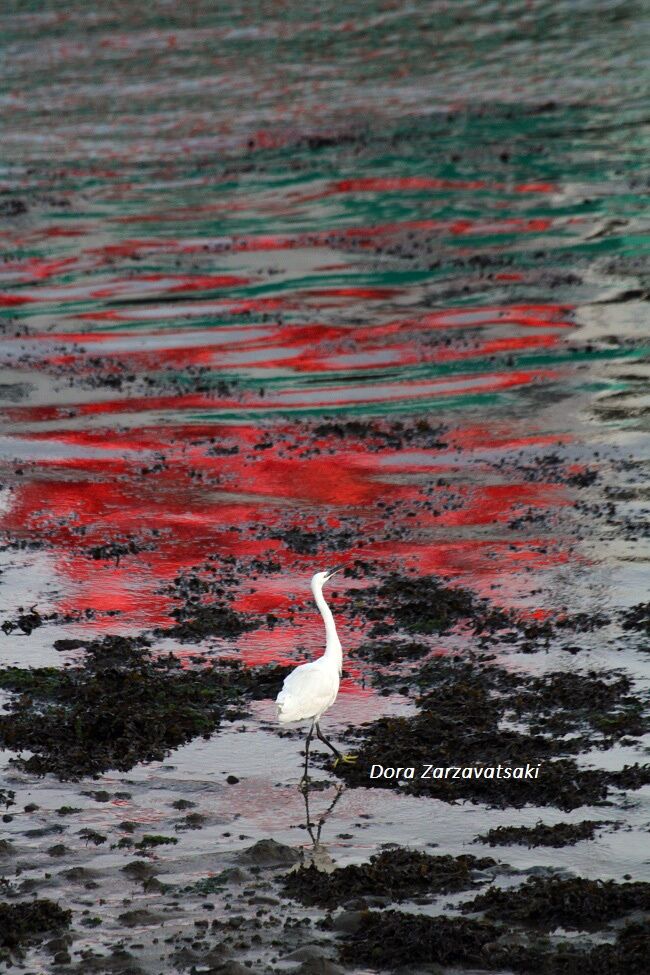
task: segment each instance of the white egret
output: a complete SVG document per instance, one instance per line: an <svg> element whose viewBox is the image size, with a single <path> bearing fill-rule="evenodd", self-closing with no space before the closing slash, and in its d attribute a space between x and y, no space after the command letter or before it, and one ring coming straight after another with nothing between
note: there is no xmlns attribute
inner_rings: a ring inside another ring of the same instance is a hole
<svg viewBox="0 0 650 975"><path fill-rule="evenodd" d="M302 781L307 781L310 743L314 734L336 755L336 761L353 761L355 756L342 755L322 733L319 723L322 716L337 698L342 670L342 649L332 613L322 593L323 586L341 567L317 573L311 579L311 590L325 625L326 643L324 654L316 660L297 666L286 678L276 700L279 722L286 723L310 721L310 727L306 741L305 766Z"/></svg>

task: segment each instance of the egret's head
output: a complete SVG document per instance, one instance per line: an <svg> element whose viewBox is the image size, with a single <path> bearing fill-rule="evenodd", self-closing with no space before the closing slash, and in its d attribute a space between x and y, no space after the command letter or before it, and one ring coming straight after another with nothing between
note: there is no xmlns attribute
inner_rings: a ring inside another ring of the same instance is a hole
<svg viewBox="0 0 650 975"><path fill-rule="evenodd" d="M311 583L312 590L316 587L321 588L333 575L341 570L344 566L338 566L331 569L316 573L312 578Z"/></svg>

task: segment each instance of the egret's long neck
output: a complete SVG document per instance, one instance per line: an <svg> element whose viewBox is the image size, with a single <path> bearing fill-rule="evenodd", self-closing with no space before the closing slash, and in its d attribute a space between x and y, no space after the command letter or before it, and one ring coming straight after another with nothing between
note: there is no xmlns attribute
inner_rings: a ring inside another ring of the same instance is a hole
<svg viewBox="0 0 650 975"><path fill-rule="evenodd" d="M341 671L342 665L342 648L337 633L334 619L331 611L324 597L320 586L314 584L313 593L316 602L324 621L326 636L326 641L325 656L332 659L337 662L339 671Z"/></svg>

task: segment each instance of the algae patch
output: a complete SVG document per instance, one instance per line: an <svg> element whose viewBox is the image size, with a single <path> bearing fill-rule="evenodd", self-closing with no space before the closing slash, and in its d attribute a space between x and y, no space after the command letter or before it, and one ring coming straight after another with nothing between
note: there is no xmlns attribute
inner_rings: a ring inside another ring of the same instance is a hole
<svg viewBox="0 0 650 975"><path fill-rule="evenodd" d="M609 748L625 736L642 734L648 724L643 702L631 693L631 681L617 673L549 674L539 678L516 674L478 660L436 657L426 662L413 676L413 684L420 687L419 712L409 717L383 717L353 732L359 741L357 762L338 766L335 772L351 785L394 788L451 802L466 799L500 807L521 807L529 803L555 806L567 810L604 801L612 788L636 789L650 780L650 767L635 764L616 771L581 768L573 756L598 748ZM485 777L420 777L425 768L505 767L539 765L539 775L529 778ZM369 778L373 765L415 768L412 779Z"/></svg>
<svg viewBox="0 0 650 975"><path fill-rule="evenodd" d="M0 716L0 746L15 751L30 749L32 757L11 760L23 769L39 774L53 772L63 779L95 774L111 769L126 771L139 762L162 759L170 750L198 736L213 734L227 714L240 713L247 700L273 695L279 687L286 669L273 667L248 670L235 661L222 660L208 666L184 669L173 655L154 657L145 640L112 636L86 644L85 661L73 667L24 669L11 667L0 670L0 686L14 694L7 705L8 713Z"/></svg>

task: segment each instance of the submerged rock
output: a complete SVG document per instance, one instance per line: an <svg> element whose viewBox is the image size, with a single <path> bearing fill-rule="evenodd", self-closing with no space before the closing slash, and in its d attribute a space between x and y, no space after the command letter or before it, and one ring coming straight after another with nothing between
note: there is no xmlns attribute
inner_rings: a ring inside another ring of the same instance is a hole
<svg viewBox="0 0 650 975"><path fill-rule="evenodd" d="M264 867L293 865L300 860L300 852L273 839L269 838L260 840L250 847L236 855L239 862L246 865L255 865Z"/></svg>
<svg viewBox="0 0 650 975"><path fill-rule="evenodd" d="M154 924L158 924L163 920L163 916L144 908L140 908L125 912L118 916L118 920L126 927L131 927L146 926Z"/></svg>

